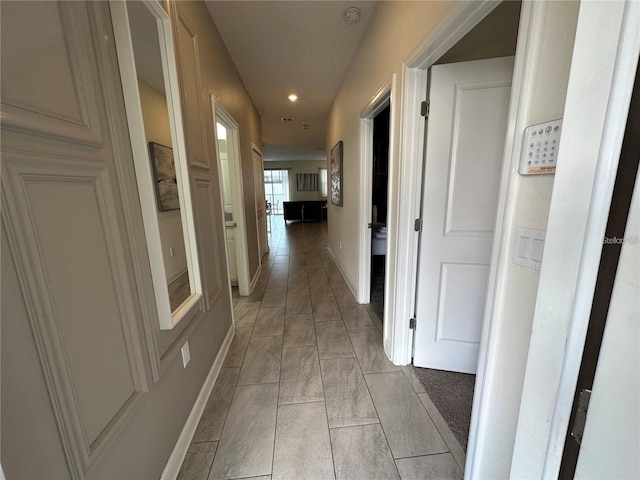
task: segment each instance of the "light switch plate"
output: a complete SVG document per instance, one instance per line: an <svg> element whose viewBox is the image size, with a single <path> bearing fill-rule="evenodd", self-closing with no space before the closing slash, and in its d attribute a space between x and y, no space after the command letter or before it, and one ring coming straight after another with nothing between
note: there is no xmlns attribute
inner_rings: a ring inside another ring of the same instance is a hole
<svg viewBox="0 0 640 480"><path fill-rule="evenodd" d="M535 270L540 270L542 260L546 231L528 228L518 227L516 229L515 243L513 253L513 263Z"/></svg>
<svg viewBox="0 0 640 480"><path fill-rule="evenodd" d="M529 126L525 129L523 141L522 155L520 160L519 171L520 175L530 175L555 173L558 149L562 127L562 119L557 119L552 121Z"/></svg>

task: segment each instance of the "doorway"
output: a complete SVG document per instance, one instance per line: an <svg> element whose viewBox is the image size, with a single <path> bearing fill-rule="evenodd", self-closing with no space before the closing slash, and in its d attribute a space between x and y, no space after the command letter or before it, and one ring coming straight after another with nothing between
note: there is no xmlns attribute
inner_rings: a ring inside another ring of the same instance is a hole
<svg viewBox="0 0 640 480"><path fill-rule="evenodd" d="M266 201L269 203L272 215L283 215L283 203L289 201L289 172L285 169L264 169L264 180Z"/></svg>
<svg viewBox="0 0 640 480"><path fill-rule="evenodd" d="M467 447L488 278L510 100L510 90L520 14L520 3L502 2L431 66L428 73L424 152L420 214L421 221L415 299L416 330L413 339L413 365L416 374L463 449Z"/></svg>
<svg viewBox="0 0 640 480"><path fill-rule="evenodd" d="M385 265L387 250L387 222L388 180L389 139L390 127L390 104L373 118L372 161L371 208L371 259L370 292L370 305L380 320L384 322L384 303Z"/></svg>
<svg viewBox="0 0 640 480"><path fill-rule="evenodd" d="M238 125L222 106L218 104L212 95L212 102L216 131L216 143L221 192L225 223L226 250L229 280L232 286L238 286L239 294L245 296L250 294L250 277L249 272L243 188L241 178L241 165L238 129Z"/></svg>

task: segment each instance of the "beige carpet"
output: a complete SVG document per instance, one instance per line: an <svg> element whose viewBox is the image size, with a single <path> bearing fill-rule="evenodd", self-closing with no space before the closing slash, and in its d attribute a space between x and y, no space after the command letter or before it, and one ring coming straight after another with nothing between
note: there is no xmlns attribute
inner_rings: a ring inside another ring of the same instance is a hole
<svg viewBox="0 0 640 480"><path fill-rule="evenodd" d="M414 367L414 371L424 388L462 447L466 452L474 389L475 375L466 374L423 368Z"/></svg>

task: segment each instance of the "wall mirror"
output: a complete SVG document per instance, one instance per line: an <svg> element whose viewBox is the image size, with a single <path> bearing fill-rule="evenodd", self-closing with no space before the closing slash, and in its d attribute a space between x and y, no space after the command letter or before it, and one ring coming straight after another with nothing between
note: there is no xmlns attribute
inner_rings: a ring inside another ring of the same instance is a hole
<svg viewBox="0 0 640 480"><path fill-rule="evenodd" d="M190 191L173 44L169 17L156 0L137 0L133 1L110 1L110 7L134 160L135 169L159 320L161 329L171 329L181 320L195 312L202 293Z"/></svg>

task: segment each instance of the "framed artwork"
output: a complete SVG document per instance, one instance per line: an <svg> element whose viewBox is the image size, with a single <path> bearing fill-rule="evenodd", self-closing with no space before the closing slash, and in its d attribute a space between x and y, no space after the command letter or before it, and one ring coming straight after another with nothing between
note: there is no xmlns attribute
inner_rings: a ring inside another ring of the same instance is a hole
<svg viewBox="0 0 640 480"><path fill-rule="evenodd" d="M296 174L297 187L297 191L318 191L318 174L314 173L303 173L301 174Z"/></svg>
<svg viewBox="0 0 640 480"><path fill-rule="evenodd" d="M342 190L343 170L343 142L339 141L331 150L330 162L331 178L331 203L338 206L343 206L343 194Z"/></svg>
<svg viewBox="0 0 640 480"><path fill-rule="evenodd" d="M165 211L180 209L178 190L173 152L171 148L150 141L149 146L150 156L153 169L158 210Z"/></svg>

